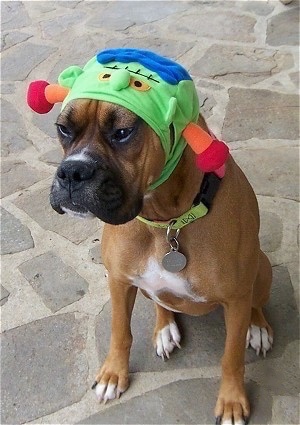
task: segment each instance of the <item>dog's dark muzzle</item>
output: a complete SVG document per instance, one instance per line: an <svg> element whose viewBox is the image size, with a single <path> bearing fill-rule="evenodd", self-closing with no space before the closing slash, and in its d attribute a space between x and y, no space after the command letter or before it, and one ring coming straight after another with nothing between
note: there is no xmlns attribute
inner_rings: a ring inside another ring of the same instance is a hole
<svg viewBox="0 0 300 425"><path fill-rule="evenodd" d="M99 166L99 162L91 160L87 161L71 160L65 159L58 168L52 186L50 197L50 201L51 205L55 211L61 214L67 212L79 216L84 217L88 215L93 215L110 224L122 224L132 219L139 213L141 206L140 202L134 202L134 206L130 205L126 205L128 202L122 184L116 174L110 170L103 167Z"/></svg>
<svg viewBox="0 0 300 425"><path fill-rule="evenodd" d="M64 161L59 167L56 174L57 180L61 187L67 189L78 190L88 181L92 180L96 172L96 168L94 162L70 161Z"/></svg>

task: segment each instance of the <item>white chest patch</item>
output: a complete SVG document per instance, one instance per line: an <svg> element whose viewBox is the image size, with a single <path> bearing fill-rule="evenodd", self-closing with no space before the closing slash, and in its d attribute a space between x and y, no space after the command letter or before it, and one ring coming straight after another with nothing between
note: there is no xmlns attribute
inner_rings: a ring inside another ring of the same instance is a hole
<svg viewBox="0 0 300 425"><path fill-rule="evenodd" d="M133 278L133 285L146 291L151 298L159 304L168 309L171 309L164 305L159 299L159 294L161 291L170 293L176 295L174 296L185 298L197 303L202 302L202 303L207 301L205 297L202 297L192 293L189 282L175 273L168 272L158 263L156 259L150 258L147 264L144 272L140 275Z"/></svg>

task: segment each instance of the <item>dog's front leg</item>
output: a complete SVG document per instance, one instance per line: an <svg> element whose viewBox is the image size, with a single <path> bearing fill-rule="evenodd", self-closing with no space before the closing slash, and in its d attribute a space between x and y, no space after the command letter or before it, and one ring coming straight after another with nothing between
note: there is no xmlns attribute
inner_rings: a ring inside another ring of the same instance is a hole
<svg viewBox="0 0 300 425"><path fill-rule="evenodd" d="M242 425L247 423L250 413L250 409L244 385L244 371L245 349L246 336L251 314L251 295L246 300L238 299L240 300L230 302L224 306L226 329L226 336L225 349L222 361L222 378L221 385L215 411L216 423L225 425L230 424Z"/></svg>
<svg viewBox="0 0 300 425"><path fill-rule="evenodd" d="M129 356L132 343L132 338L130 325L131 317L136 295L137 289L127 283L117 281L113 279L109 279L109 283L111 296L112 310L111 336L110 347L108 355L96 378L93 388L96 388L96 394L99 401L106 401L117 398L128 388L129 384Z"/></svg>

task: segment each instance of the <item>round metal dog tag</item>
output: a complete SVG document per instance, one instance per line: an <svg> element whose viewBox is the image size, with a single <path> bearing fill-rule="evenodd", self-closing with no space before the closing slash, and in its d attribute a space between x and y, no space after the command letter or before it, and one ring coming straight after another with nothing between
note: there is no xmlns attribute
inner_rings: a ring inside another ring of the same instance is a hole
<svg viewBox="0 0 300 425"><path fill-rule="evenodd" d="M180 271L184 269L186 265L187 261L185 255L175 250L172 250L166 254L163 258L162 260L162 264L165 270L175 273Z"/></svg>

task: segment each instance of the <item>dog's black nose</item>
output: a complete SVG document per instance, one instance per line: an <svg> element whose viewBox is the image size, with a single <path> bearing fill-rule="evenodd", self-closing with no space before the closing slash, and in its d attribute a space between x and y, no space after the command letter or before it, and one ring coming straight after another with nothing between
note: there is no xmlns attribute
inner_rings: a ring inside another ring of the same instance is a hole
<svg viewBox="0 0 300 425"><path fill-rule="evenodd" d="M95 166L93 162L71 161L66 160L62 162L57 171L57 177L62 186L66 186L70 184L75 185L88 180L92 179L95 173Z"/></svg>

